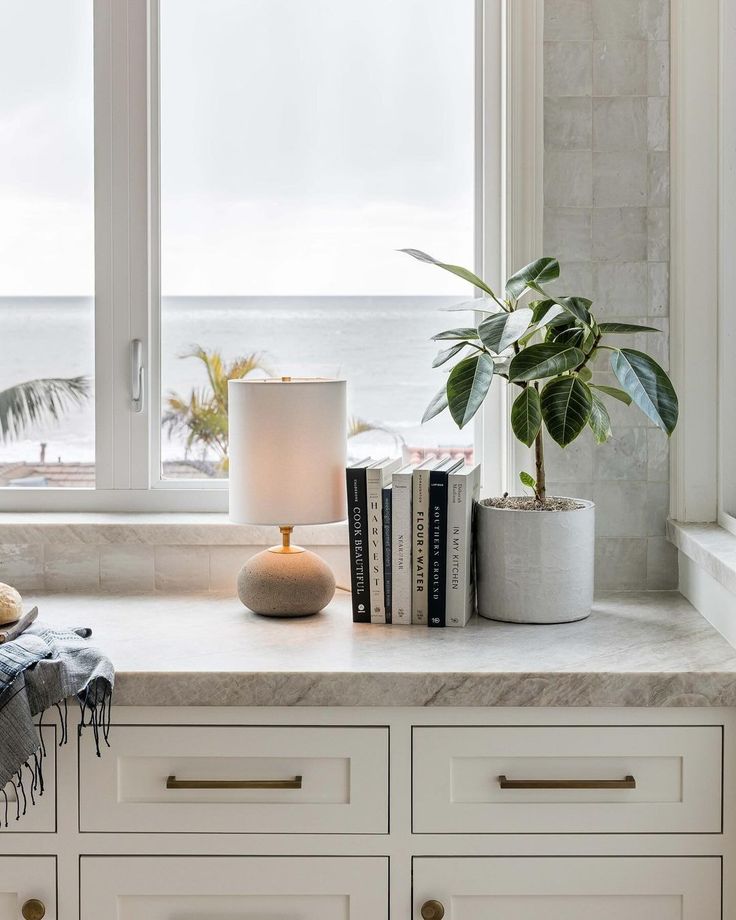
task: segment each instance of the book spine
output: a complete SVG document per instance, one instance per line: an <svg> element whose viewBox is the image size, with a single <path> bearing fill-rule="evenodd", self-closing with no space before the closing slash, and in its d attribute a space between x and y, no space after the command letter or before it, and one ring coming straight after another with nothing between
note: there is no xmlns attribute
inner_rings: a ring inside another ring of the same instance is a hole
<svg viewBox="0 0 736 920"><path fill-rule="evenodd" d="M370 622L370 595L368 561L368 523L366 481L366 470L362 468L352 469L348 468L346 472L349 522L349 539L353 622Z"/></svg>
<svg viewBox="0 0 736 920"><path fill-rule="evenodd" d="M392 624L411 625L412 589L411 543L412 535L411 508L412 486L412 478L410 474L396 474L393 479L392 496Z"/></svg>
<svg viewBox="0 0 736 920"><path fill-rule="evenodd" d="M383 553L384 595L385 623L392 624L392 486L388 485L382 491Z"/></svg>
<svg viewBox="0 0 736 920"><path fill-rule="evenodd" d="M382 471L378 469L367 469L366 474L366 480L368 515L370 592L370 623L386 623L384 598L383 555L382 500Z"/></svg>
<svg viewBox="0 0 736 920"><path fill-rule="evenodd" d="M413 475L412 502L413 534L412 587L412 624L419 625L427 625L427 594L426 575L427 553L429 470L416 470Z"/></svg>
<svg viewBox="0 0 736 920"><path fill-rule="evenodd" d="M430 475L429 498L429 549L428 553L429 587L427 607L427 622L430 627L444 627L446 623L446 567L447 545L447 490L448 474L443 471L432 471Z"/></svg>
<svg viewBox="0 0 736 920"><path fill-rule="evenodd" d="M448 481L447 504L447 557L446 624L450 626L464 626L467 621L467 610L470 603L467 593L470 589L469 578L469 568L470 562L468 541L470 536L467 521L468 512L467 476L450 476Z"/></svg>

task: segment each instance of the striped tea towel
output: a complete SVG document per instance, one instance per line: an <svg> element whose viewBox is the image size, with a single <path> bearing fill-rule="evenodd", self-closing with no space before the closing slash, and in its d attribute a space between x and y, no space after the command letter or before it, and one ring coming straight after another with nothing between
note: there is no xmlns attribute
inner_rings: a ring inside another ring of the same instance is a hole
<svg viewBox="0 0 736 920"><path fill-rule="evenodd" d="M81 711L80 733L87 724L93 729L98 757L100 753L100 738L107 744L114 675L112 663L85 640L92 634L90 629L53 629L37 622L15 640L0 645L0 794L5 801L0 800L0 825L8 823L8 797L4 787L9 783L14 784L16 795L16 821L26 812L27 798L23 781L25 767L30 773L30 800L35 803L35 793L43 794L43 758L46 752L39 728L44 712L53 706L57 708L61 721L61 745L67 741L67 697L77 696Z"/></svg>

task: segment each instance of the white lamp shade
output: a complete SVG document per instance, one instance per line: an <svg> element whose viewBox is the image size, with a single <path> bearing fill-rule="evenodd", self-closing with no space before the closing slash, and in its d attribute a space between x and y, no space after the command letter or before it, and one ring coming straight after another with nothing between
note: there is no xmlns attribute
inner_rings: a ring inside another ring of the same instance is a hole
<svg viewBox="0 0 736 920"><path fill-rule="evenodd" d="M346 381L296 378L287 380L277 378L264 380L230 380L229 385L229 493L230 519L235 522L286 526L340 521L346 518L345 480L347 424Z"/></svg>

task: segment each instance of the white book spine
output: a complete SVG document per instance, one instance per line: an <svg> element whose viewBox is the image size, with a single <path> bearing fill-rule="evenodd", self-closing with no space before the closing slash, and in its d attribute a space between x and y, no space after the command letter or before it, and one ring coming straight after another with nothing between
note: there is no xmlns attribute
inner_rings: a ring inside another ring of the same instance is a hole
<svg viewBox="0 0 736 920"><path fill-rule="evenodd" d="M480 477L480 470L478 466L470 470L448 476L447 564L446 625L452 627L464 627L472 616L474 605L473 566L472 565L472 537L473 503L479 497Z"/></svg>
<svg viewBox="0 0 736 920"><path fill-rule="evenodd" d="M412 523L411 519L412 497L412 472L400 472L393 475L392 490L392 623L399 625L410 625L412 621Z"/></svg>
<svg viewBox="0 0 736 920"><path fill-rule="evenodd" d="M429 487L430 469L418 469L413 472L412 505L413 534L412 583L412 624L427 626L427 557L428 535Z"/></svg>
<svg viewBox="0 0 736 920"><path fill-rule="evenodd" d="M366 484L368 517L371 618L371 623L386 623L386 614L384 600L383 554L382 499L383 476L382 470L368 468L366 472Z"/></svg>

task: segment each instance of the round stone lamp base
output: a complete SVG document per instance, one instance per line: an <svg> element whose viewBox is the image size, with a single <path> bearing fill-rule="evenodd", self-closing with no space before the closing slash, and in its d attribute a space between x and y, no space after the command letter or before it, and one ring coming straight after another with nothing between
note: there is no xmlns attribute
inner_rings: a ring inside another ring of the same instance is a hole
<svg viewBox="0 0 736 920"><path fill-rule="evenodd" d="M329 566L317 555L300 547L292 546L272 547L255 555L242 567L237 580L238 596L244 605L257 614L275 617L300 617L315 614L329 604L335 593L335 578Z"/></svg>

